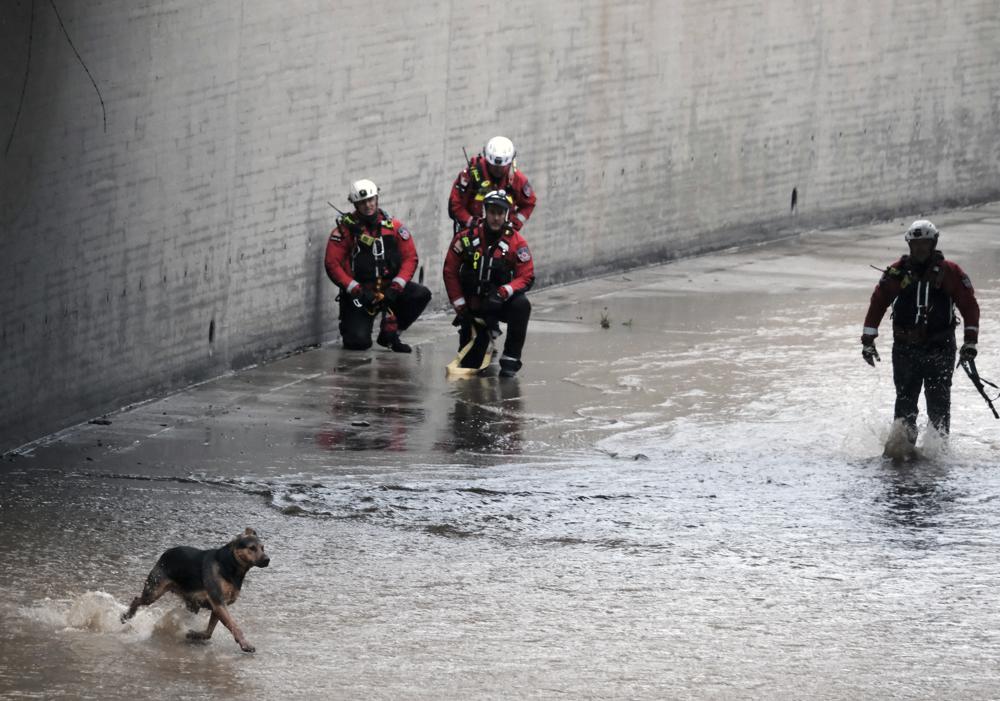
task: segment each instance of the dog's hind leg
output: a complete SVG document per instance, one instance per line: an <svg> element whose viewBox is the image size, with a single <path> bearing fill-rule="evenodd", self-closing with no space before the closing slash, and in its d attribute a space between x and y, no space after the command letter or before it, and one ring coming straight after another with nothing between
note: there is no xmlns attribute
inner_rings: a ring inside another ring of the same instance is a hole
<svg viewBox="0 0 1000 701"><path fill-rule="evenodd" d="M206 631L189 631L186 637L190 640L209 640L211 637L219 619L215 612L213 611L210 616L210 617Z"/></svg>
<svg viewBox="0 0 1000 701"><path fill-rule="evenodd" d="M148 576L141 595L133 599L127 612L123 613L121 617L121 622L124 623L133 617L140 606L147 606L153 603L165 594L173 589L174 582L165 576L159 566L155 566Z"/></svg>

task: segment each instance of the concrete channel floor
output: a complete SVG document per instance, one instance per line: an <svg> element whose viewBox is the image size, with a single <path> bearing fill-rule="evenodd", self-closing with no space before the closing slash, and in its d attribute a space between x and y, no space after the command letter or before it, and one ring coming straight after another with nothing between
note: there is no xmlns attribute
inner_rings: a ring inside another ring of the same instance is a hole
<svg viewBox="0 0 1000 701"><path fill-rule="evenodd" d="M876 272L903 252L904 220L823 232L537 291L520 377L448 379L443 369L457 348L449 314L429 315L405 335L415 353L345 352L338 343L231 374L39 441L0 463L0 558L0 697L27 694L131 698L152 687L179 698L207 691L220 698L480 698L505 697L754 698L994 698L1000 694L1000 620L991 593L1000 581L993 553L1000 533L997 423L961 373L955 374L952 445L924 447L929 459L898 469L878 458L893 411L889 340L879 339L884 362L874 371L860 361L858 335ZM252 669L221 625L208 645L185 645L182 632L205 623L165 599L124 628L116 620L162 549L182 543L214 548L249 525L263 533L273 566L252 574L234 613L258 649ZM1000 370L993 338L1000 307L1000 203L932 215L943 232L940 247L972 276L983 312L980 371L995 380Z"/></svg>

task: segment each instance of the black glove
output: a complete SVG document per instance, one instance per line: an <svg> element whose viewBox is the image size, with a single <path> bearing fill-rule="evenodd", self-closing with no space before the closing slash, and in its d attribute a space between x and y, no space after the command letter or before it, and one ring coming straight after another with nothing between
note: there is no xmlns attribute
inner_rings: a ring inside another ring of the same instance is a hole
<svg viewBox="0 0 1000 701"><path fill-rule="evenodd" d="M975 343L964 343L959 352L959 364L965 362L974 360L977 355L977 347Z"/></svg>
<svg viewBox="0 0 1000 701"><path fill-rule="evenodd" d="M880 357L875 346L875 336L863 335L861 339L862 345L862 356L865 362L874 367L876 361L880 361Z"/></svg>
<svg viewBox="0 0 1000 701"><path fill-rule="evenodd" d="M375 296L373 291L364 287L358 296L358 300L363 308L370 311L374 306L376 302Z"/></svg>
<svg viewBox="0 0 1000 701"><path fill-rule="evenodd" d="M388 290L384 294L384 300L385 304L389 307L393 307L399 295L401 290L395 285L391 285Z"/></svg>

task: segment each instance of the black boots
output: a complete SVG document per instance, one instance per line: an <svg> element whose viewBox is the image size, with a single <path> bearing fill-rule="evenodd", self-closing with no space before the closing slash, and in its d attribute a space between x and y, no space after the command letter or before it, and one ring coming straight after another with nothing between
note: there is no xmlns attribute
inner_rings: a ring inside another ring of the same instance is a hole
<svg viewBox="0 0 1000 701"><path fill-rule="evenodd" d="M382 330L379 334L376 340L377 344L384 347L389 348L394 352L399 353L412 353L412 347L402 341L398 333L388 333Z"/></svg>
<svg viewBox="0 0 1000 701"><path fill-rule="evenodd" d="M522 363L519 359L504 355L499 359L500 369L499 377L514 377L521 368L522 367Z"/></svg>

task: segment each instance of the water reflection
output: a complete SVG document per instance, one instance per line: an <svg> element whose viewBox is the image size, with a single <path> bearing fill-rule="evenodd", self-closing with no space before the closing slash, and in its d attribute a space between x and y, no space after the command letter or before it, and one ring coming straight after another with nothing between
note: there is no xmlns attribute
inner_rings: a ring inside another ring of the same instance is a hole
<svg viewBox="0 0 1000 701"><path fill-rule="evenodd" d="M888 525L909 529L939 528L942 524L941 517L954 500L954 493L948 484L949 470L943 465L914 463L902 465L885 464L881 475L884 491L880 501L885 509L885 520Z"/></svg>
<svg viewBox="0 0 1000 701"><path fill-rule="evenodd" d="M398 452L406 451L409 428L420 426L425 419L421 386L413 381L411 368L379 358L382 362L371 363L367 367L355 369L348 375L338 377L341 381L335 385L329 411L332 418L315 436L316 444L327 450L365 451L383 450Z"/></svg>
<svg viewBox="0 0 1000 701"><path fill-rule="evenodd" d="M449 452L465 451L479 453L519 453L522 446L521 430L522 394L518 378L474 377L451 382L450 394L454 401L447 425L447 435L442 436L437 443L436 448Z"/></svg>

